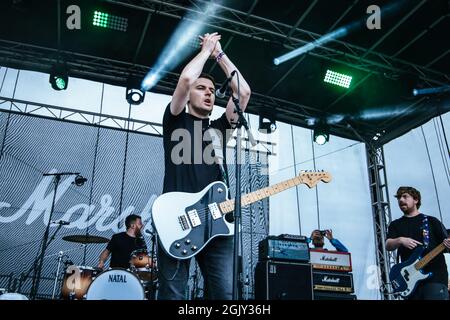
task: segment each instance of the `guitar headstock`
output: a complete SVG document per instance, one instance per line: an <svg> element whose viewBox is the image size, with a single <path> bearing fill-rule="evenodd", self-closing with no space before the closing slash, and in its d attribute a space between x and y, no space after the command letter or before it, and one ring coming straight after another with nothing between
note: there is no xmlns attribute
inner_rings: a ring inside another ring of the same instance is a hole
<svg viewBox="0 0 450 320"><path fill-rule="evenodd" d="M298 176L304 184L305 184L310 188L314 187L318 182L322 181L326 183L330 182L332 179L332 177L330 173L322 171L301 171L299 175Z"/></svg>

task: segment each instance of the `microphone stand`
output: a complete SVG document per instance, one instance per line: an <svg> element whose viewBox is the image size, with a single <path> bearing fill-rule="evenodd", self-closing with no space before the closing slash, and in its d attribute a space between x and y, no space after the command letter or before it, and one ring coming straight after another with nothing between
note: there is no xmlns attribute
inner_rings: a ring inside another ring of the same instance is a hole
<svg viewBox="0 0 450 320"><path fill-rule="evenodd" d="M239 280L241 280L239 276L240 271L242 268L242 259L239 254L240 242L240 227L242 223L241 188L241 158L242 126L246 129L250 141L252 145L257 145L249 129L247 121L244 116L241 108L239 99L240 95L239 88L239 74L237 74L238 88L238 96L236 99L232 93L231 96L232 100L235 105L235 111L238 115L238 118L236 126L237 130L236 149L235 154L236 165L235 169L236 179L236 189L234 215L234 245L233 268L233 300L239 300L241 296L239 293Z"/></svg>
<svg viewBox="0 0 450 320"><path fill-rule="evenodd" d="M151 238L152 240L151 259L151 273L150 277L151 281L150 286L150 299L156 300L156 281L154 280L156 277L156 269L155 271L156 265L155 261L156 253L155 255L156 245L156 231L154 231Z"/></svg>
<svg viewBox="0 0 450 320"><path fill-rule="evenodd" d="M38 290L41 278L42 268L44 255L47 248L55 236L57 231L63 226L60 223L59 227L53 235L49 242L49 239L48 241L50 225L52 220L52 216L54 211L56 196L59 183L62 175L76 175L80 173L62 172L64 173L47 173L42 176L54 176L53 182L54 184L54 191L49 219L43 237L40 255L34 263L34 271L31 290L30 293L30 299L35 300Z"/></svg>
<svg viewBox="0 0 450 320"><path fill-rule="evenodd" d="M36 272L37 266L38 262L39 263L40 256L41 255L37 256L30 269L29 268L26 274L22 274L22 279L24 279L26 280L32 271ZM54 240L56 235L61 228L62 226L60 223L57 228L53 234L48 242L47 246ZM48 257L43 257L45 258L49 257L47 256ZM34 275L33 276L34 278Z"/></svg>

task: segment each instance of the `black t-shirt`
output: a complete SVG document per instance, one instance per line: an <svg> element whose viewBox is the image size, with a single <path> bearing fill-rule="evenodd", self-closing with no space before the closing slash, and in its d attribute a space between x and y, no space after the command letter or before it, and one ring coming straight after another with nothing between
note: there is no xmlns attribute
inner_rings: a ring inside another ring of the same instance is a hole
<svg viewBox="0 0 450 320"><path fill-rule="evenodd" d="M418 241L423 244L424 240L422 232L424 214L420 214L414 217L405 217L405 216L393 221L389 226L387 237L388 239L392 239L400 237L408 237ZM431 261L423 270L425 273L433 272L433 276L428 279L429 282L442 283L447 285L448 281L448 274L444 255L440 254ZM444 226L437 218L428 215L429 233L430 240L428 248L424 252L423 256L440 244L448 236ZM409 258L413 251L401 245L398 249L398 254L403 262Z"/></svg>
<svg viewBox="0 0 450 320"><path fill-rule="evenodd" d="M122 232L112 236L111 240L108 244L106 249L111 252L111 258L110 267L113 268L119 267L124 268L130 268L130 263L131 254L134 250L143 249L147 249L145 242L142 237L133 237L129 236L126 232Z"/></svg>
<svg viewBox="0 0 450 320"><path fill-rule="evenodd" d="M216 162L210 161L210 163L205 162L204 152L210 154L214 155L214 152L210 152L212 149L210 141L203 141L203 135L206 130L213 128L217 130L226 142L226 131L231 128L225 113L219 118L213 121L198 118L188 113L183 110L179 115L175 116L170 112L170 102L165 111L163 119L163 138L165 158L165 171L163 193L175 191L184 192L198 192L212 182L217 181L224 181L222 169ZM185 133L190 135L185 138L180 131L173 133L177 129L186 129ZM178 164L171 160L172 151L177 158ZM187 148L181 148L186 142L190 142ZM224 151L226 143L221 143L222 152ZM198 129L194 133L195 123ZM201 155L197 150L201 150ZM180 157L185 160L180 161ZM223 152L224 157L227 155Z"/></svg>

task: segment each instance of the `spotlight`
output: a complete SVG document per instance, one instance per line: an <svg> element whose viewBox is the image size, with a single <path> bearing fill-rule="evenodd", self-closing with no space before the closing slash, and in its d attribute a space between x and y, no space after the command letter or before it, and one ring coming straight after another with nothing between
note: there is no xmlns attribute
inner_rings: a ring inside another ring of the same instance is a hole
<svg viewBox="0 0 450 320"><path fill-rule="evenodd" d="M445 92L450 91L450 86L446 85L448 86L435 87L431 88L417 88L413 89L413 94L414 96L423 95L429 95L441 93Z"/></svg>
<svg viewBox="0 0 450 320"><path fill-rule="evenodd" d="M260 132L269 134L274 132L277 128L276 121L267 117L260 116L259 119L259 127L258 129Z"/></svg>
<svg viewBox="0 0 450 320"><path fill-rule="evenodd" d="M141 104L144 101L145 93L138 89L132 88L127 88L126 97L127 100L130 104L137 105Z"/></svg>
<svg viewBox="0 0 450 320"><path fill-rule="evenodd" d="M133 105L137 105L141 104L144 100L145 96L145 91L142 91L140 88L141 79L139 79L135 77L129 77L128 81L127 82L126 95L126 99L129 103Z"/></svg>
<svg viewBox="0 0 450 320"><path fill-rule="evenodd" d="M323 124L319 124L314 130L314 142L315 142L319 145L323 145L329 141L329 132L327 126Z"/></svg>
<svg viewBox="0 0 450 320"><path fill-rule="evenodd" d="M66 67L62 64L57 64L53 66L53 67L50 74L49 81L51 85L54 90L66 90L68 85L68 75Z"/></svg>

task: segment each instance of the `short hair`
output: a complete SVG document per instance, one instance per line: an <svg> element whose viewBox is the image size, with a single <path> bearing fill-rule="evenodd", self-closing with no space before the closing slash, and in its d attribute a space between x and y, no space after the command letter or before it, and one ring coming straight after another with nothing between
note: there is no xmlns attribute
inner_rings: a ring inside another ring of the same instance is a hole
<svg viewBox="0 0 450 320"><path fill-rule="evenodd" d="M127 216L125 220L125 225L127 230L132 226L130 225L136 222L136 220L141 219L141 216L134 214L130 214L132 215Z"/></svg>
<svg viewBox="0 0 450 320"><path fill-rule="evenodd" d="M215 80L213 76L207 73L201 73L199 77L197 78L205 78L211 80L209 81L213 81L212 82L215 87Z"/></svg>
<svg viewBox="0 0 450 320"><path fill-rule="evenodd" d="M419 209L421 205L421 195L419 191L413 187L407 186L403 186L399 187L395 196L397 199L401 197L402 195L402 194L406 193L412 196L414 200L417 200L417 209Z"/></svg>

